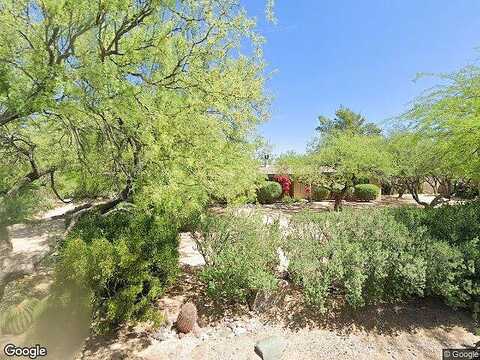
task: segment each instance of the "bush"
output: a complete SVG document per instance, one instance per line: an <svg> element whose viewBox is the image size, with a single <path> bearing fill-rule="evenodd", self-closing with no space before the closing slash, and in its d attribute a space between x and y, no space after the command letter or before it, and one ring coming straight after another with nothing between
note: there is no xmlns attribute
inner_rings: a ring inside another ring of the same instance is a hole
<svg viewBox="0 0 480 360"><path fill-rule="evenodd" d="M357 200L364 201L368 201L375 200L380 194L380 188L377 186L373 184L359 184L354 186L354 196Z"/></svg>
<svg viewBox="0 0 480 360"><path fill-rule="evenodd" d="M410 236L406 227L396 222L394 217L380 210L367 211L347 211L340 213L327 213L321 214L305 213L298 216L292 222L287 244L287 255L291 260L291 271L294 281L304 288L307 300L325 311L325 304L330 294L335 291L343 293L351 306L358 307L370 303L403 299L416 295L423 295L426 281L426 261L418 251L421 243Z"/></svg>
<svg viewBox="0 0 480 360"><path fill-rule="evenodd" d="M390 209L396 219L407 227L413 236L419 232L424 232L430 239L427 252L429 266L427 274L428 292L433 295L443 296L447 303L455 307L466 307L478 312L480 304L480 201L457 205L447 205L437 208L424 209L414 208L406 208Z"/></svg>
<svg viewBox="0 0 480 360"><path fill-rule="evenodd" d="M258 201L262 204L272 204L275 200L279 199L282 194L282 188L280 184L278 182L274 181L267 181L265 185L258 189L257 195Z"/></svg>
<svg viewBox="0 0 480 360"><path fill-rule="evenodd" d="M314 187L313 190L313 200L316 201L320 201L328 199L330 196L330 192L327 188L323 187Z"/></svg>
<svg viewBox="0 0 480 360"><path fill-rule="evenodd" d="M150 214L140 213L131 214L124 211L117 211L105 217L95 214L84 217L69 236L60 252L59 259L56 267L54 293L57 301L66 305L77 304L79 309L92 308L94 329L102 333L111 330L124 321L141 319L146 316L153 315L149 311L151 303L162 294L166 286L172 283L178 270L177 231L160 218Z"/></svg>
<svg viewBox="0 0 480 360"><path fill-rule="evenodd" d="M275 182L278 182L281 186L282 190L282 194L289 194L291 189L292 182L289 176L287 175L275 175L274 178Z"/></svg>
<svg viewBox="0 0 480 360"><path fill-rule="evenodd" d="M214 298L230 301L245 302L249 296L259 290L273 289L276 285L274 270L277 259L276 249L281 243L280 231L277 224L264 224L262 216L252 215L242 215L231 212L221 216L207 216L201 220L198 229L200 235L197 239L198 247L206 261L206 265L201 274L201 278L207 285L207 294Z"/></svg>

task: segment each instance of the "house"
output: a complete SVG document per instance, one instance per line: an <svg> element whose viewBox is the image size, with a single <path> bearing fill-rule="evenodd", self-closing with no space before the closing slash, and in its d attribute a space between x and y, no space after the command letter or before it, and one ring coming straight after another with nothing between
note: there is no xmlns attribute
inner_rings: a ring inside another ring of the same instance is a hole
<svg viewBox="0 0 480 360"><path fill-rule="evenodd" d="M260 171L267 176L269 181L274 181L274 177L277 175L288 175L292 181L292 187L291 185L289 196L302 199L307 199L310 195L309 190L309 184L304 184L300 182L293 179L292 174L289 169L280 171L275 165L266 164L260 167Z"/></svg>

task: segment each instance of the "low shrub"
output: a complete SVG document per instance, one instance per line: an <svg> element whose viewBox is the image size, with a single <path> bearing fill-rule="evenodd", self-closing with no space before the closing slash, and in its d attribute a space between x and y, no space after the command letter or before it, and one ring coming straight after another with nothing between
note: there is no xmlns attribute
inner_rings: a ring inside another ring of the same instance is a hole
<svg viewBox="0 0 480 360"><path fill-rule="evenodd" d="M289 196L290 195L286 195L282 197L282 203L287 204L285 205L290 205L296 203L297 201L298 200L294 198Z"/></svg>
<svg viewBox="0 0 480 360"><path fill-rule="evenodd" d="M380 188L377 186L373 184L359 184L354 186L354 198L360 201L368 201L375 200L380 194Z"/></svg>
<svg viewBox="0 0 480 360"><path fill-rule="evenodd" d="M314 201L320 201L328 199L330 196L330 192L327 188L318 186L320 187L315 187L313 188L312 197Z"/></svg>
<svg viewBox="0 0 480 360"><path fill-rule="evenodd" d="M258 189L257 193L257 197L258 201L262 204L272 204L275 200L279 199L282 194L282 188L280 184L278 182L274 181L267 181L263 186Z"/></svg>
<svg viewBox="0 0 480 360"><path fill-rule="evenodd" d="M432 238L452 244L461 244L480 236L480 201L473 201L460 205L445 205L440 207L423 209L408 207L399 208L390 210L394 215L396 219L408 227L411 231L415 231L417 228L424 227Z"/></svg>
<svg viewBox="0 0 480 360"><path fill-rule="evenodd" d="M291 271L294 281L303 287L308 301L323 310L330 294L335 291L343 293L351 306L358 307L370 303L403 299L416 295L423 295L426 279L426 261L417 251L419 244L410 237L406 227L396 222L393 216L379 210L369 211L347 211L340 213L327 213L321 214L305 213L298 216L293 220L287 242L287 255L291 260Z"/></svg>
<svg viewBox="0 0 480 360"><path fill-rule="evenodd" d="M154 314L150 312L150 304L162 294L166 286L172 283L178 270L177 237L176 229L158 217L150 214L140 213L131 214L125 211L117 211L105 217L97 214L84 216L69 236L60 252L55 274L54 294L57 301L66 305L77 304L79 309L92 308L94 330L103 333L113 329L122 322L150 317L154 320Z"/></svg>
<svg viewBox="0 0 480 360"><path fill-rule="evenodd" d="M391 209L390 212L394 214L396 220L405 225L413 236L420 231L428 235L430 242L426 250L428 262L427 283L427 293L443 297L447 303L455 307L463 307L470 308L477 313L480 309L480 202L476 201L459 205L446 205L436 208L421 209L417 208L405 208Z"/></svg>
<svg viewBox="0 0 480 360"><path fill-rule="evenodd" d="M281 234L277 223L265 224L261 215L245 215L232 212L219 216L210 215L203 218L199 223L197 241L198 247L206 261L206 265L201 274L201 278L207 285L207 293L213 298L231 301L245 302L249 296L258 290L266 290L274 288L276 284L274 269L277 259L276 249L281 244Z"/></svg>

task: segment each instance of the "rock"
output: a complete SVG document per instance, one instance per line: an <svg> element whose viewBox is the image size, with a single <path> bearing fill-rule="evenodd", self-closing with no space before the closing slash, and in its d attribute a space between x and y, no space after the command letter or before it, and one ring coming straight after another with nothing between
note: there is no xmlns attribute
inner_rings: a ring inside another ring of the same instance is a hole
<svg viewBox="0 0 480 360"><path fill-rule="evenodd" d="M256 343L254 349L256 354L260 356L264 360L277 360L281 359L282 353L285 351L286 343L284 339L278 336L272 336L261 340Z"/></svg>
<svg viewBox="0 0 480 360"><path fill-rule="evenodd" d="M195 327L197 323L198 316L196 306L190 302L183 305L180 310L176 323L176 327L178 331L185 334L191 332Z"/></svg>
<svg viewBox="0 0 480 360"><path fill-rule="evenodd" d="M162 328L152 334L152 337L157 340L160 341L164 341L175 337L175 332L170 329L166 328Z"/></svg>
<svg viewBox="0 0 480 360"><path fill-rule="evenodd" d="M285 297L285 293L284 288L280 288L272 291L260 290L258 291L252 296L248 299L248 305L251 310L260 313L266 312L273 307L279 304L283 301Z"/></svg>
<svg viewBox="0 0 480 360"><path fill-rule="evenodd" d="M241 327L236 327L233 329L233 333L235 336L239 336L244 334L248 331L245 328Z"/></svg>
<svg viewBox="0 0 480 360"><path fill-rule="evenodd" d="M277 277L281 279L286 279L288 276L289 259L286 256L282 249L279 247L277 250L277 252L279 263L276 268Z"/></svg>

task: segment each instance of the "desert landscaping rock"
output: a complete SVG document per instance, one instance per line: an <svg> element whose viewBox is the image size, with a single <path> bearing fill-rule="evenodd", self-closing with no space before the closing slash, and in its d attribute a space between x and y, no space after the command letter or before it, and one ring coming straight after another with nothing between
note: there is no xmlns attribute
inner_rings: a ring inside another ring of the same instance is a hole
<svg viewBox="0 0 480 360"><path fill-rule="evenodd" d="M255 345L255 352L264 360L280 360L285 349L286 345L285 340L278 336L272 336L259 341Z"/></svg>

